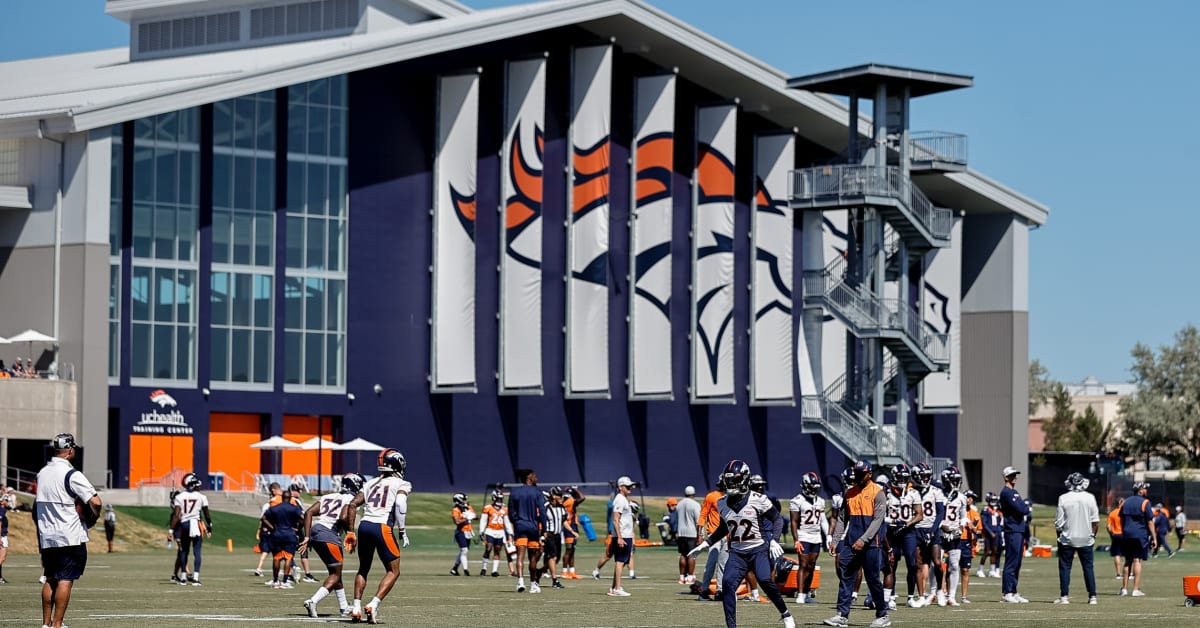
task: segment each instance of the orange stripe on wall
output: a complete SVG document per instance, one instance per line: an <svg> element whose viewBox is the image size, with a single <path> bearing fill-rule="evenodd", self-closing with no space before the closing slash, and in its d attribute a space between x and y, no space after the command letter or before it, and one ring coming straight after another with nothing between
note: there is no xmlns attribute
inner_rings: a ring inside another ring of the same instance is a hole
<svg viewBox="0 0 1200 628"><path fill-rule="evenodd" d="M294 442L302 442L318 435L318 418L320 421L320 429L323 440L332 441L333 422L331 417L284 415L283 420L283 437ZM299 474L318 474L318 454L316 450L306 451L292 450L282 452L282 473L290 475ZM321 450L321 474L333 474L332 463L333 457L330 449Z"/></svg>
<svg viewBox="0 0 1200 628"><path fill-rule="evenodd" d="M180 469L186 472L193 470L193 436L175 435L155 435L135 434L129 436L129 486L136 487L141 481L156 481L169 473L174 469Z"/></svg>
<svg viewBox="0 0 1200 628"><path fill-rule="evenodd" d="M252 443L262 440L262 416L255 414L212 413L210 416L208 473L218 471L226 473L226 490L241 490L253 488L251 475L261 472L261 453L249 447Z"/></svg>

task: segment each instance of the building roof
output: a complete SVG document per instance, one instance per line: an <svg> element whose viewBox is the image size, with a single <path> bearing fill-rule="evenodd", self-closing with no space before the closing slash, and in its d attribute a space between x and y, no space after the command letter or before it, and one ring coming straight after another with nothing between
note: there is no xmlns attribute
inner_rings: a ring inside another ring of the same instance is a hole
<svg viewBox="0 0 1200 628"><path fill-rule="evenodd" d="M916 97L973 86L973 78L969 76L936 72L873 63L788 79L787 86L791 88L848 96L852 94L868 98L873 97L877 84L886 84L890 94L899 94L899 88L907 86L912 97Z"/></svg>
<svg viewBox="0 0 1200 628"><path fill-rule="evenodd" d="M800 127L806 139L837 153L845 148L847 106L829 96L788 88L786 74L639 0L555 0L465 13L377 32L268 46L131 62L125 48L0 63L0 137L34 137L41 128L51 134L77 132L304 82L567 26L577 26L603 37L613 37L626 50L643 55L663 67L676 67L682 77L718 94L739 98L742 106L784 127ZM1013 212L1038 225L1045 221L1048 209L973 171L921 179L935 179L950 207ZM860 133L870 135L869 120L860 122Z"/></svg>
<svg viewBox="0 0 1200 628"><path fill-rule="evenodd" d="M1078 383L1064 384L1064 388L1071 397L1093 396L1132 396L1136 391L1136 384L1127 382L1113 383L1101 382L1093 376L1088 376L1083 381Z"/></svg>

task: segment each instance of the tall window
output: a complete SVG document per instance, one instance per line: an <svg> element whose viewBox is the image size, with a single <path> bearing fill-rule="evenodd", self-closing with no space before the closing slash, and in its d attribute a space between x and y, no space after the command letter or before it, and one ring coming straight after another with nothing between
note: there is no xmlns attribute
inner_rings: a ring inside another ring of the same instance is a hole
<svg viewBox="0 0 1200 628"><path fill-rule="evenodd" d="M120 374L121 261L121 247L123 192L123 124L112 125L112 137L110 179L110 210L109 223L110 268L108 338L108 378L116 380Z"/></svg>
<svg viewBox="0 0 1200 628"><path fill-rule="evenodd" d="M286 282L284 288L286 329L285 334L285 384L290 387L343 389L345 385L347 194L346 124L347 116L345 76L340 76L290 87L288 91Z"/></svg>
<svg viewBox="0 0 1200 628"><path fill-rule="evenodd" d="M131 285L131 375L134 379L192 381L196 379L196 307L195 296L198 267L198 231L199 129L197 109L189 109L137 120L134 125L133 203L132 226L133 263Z"/></svg>
<svg viewBox="0 0 1200 628"><path fill-rule="evenodd" d="M218 102L214 106L212 262L211 287L211 380L215 383L245 384L251 387L269 387L272 378L273 330L275 138L276 132L274 91Z"/></svg>

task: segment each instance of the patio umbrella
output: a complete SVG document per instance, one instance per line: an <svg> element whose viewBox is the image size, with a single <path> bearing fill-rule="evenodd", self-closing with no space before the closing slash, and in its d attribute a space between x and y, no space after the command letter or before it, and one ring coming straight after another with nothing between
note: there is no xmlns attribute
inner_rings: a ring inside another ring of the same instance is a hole
<svg viewBox="0 0 1200 628"><path fill-rule="evenodd" d="M338 449L342 451L356 451L356 467L361 473L361 451L382 451L385 447L359 437L345 443L339 444Z"/></svg>
<svg viewBox="0 0 1200 628"><path fill-rule="evenodd" d="M26 357L32 360L32 342L57 342L56 338L32 329L28 329L7 339L8 343L21 342L27 342L27 348Z"/></svg>
<svg viewBox="0 0 1200 628"><path fill-rule="evenodd" d="M301 449L301 444L285 439L280 436L276 435L252 444L249 447L261 450L272 451L276 451L276 467L278 470L281 466L280 460L281 456L280 451L287 450L296 450Z"/></svg>
<svg viewBox="0 0 1200 628"><path fill-rule="evenodd" d="M334 451L342 449L344 447L336 443L331 440L323 439L315 436L299 444L299 450L322 450L322 449Z"/></svg>

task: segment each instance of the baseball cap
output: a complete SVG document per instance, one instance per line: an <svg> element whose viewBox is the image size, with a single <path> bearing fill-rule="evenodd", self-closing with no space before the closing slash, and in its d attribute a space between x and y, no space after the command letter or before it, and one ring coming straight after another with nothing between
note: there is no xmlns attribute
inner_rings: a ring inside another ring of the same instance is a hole
<svg viewBox="0 0 1200 628"><path fill-rule="evenodd" d="M617 487L622 487L623 486L633 488L637 486L637 483L627 476L620 476L617 481Z"/></svg>
<svg viewBox="0 0 1200 628"><path fill-rule="evenodd" d="M1002 472L1003 477L1008 477L1020 474L1020 471L1014 467L1010 466L1006 466Z"/></svg>
<svg viewBox="0 0 1200 628"><path fill-rule="evenodd" d="M675 498L667 498L666 502L668 506L673 505L677 505L679 501Z"/></svg>
<svg viewBox="0 0 1200 628"><path fill-rule="evenodd" d="M684 492L685 496L694 496L696 491L694 486L689 485L685 487Z"/></svg>

